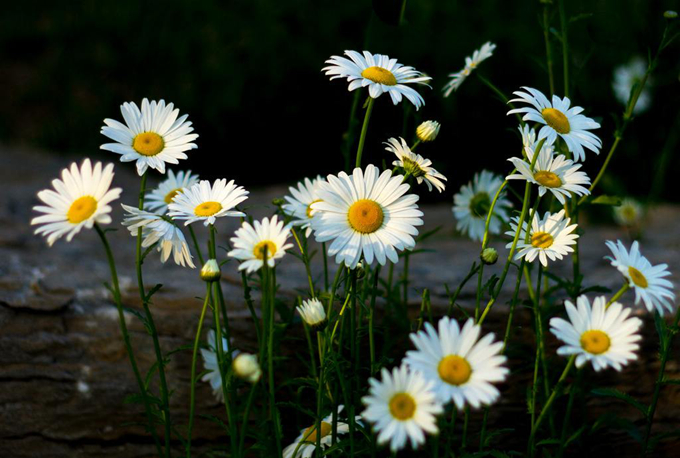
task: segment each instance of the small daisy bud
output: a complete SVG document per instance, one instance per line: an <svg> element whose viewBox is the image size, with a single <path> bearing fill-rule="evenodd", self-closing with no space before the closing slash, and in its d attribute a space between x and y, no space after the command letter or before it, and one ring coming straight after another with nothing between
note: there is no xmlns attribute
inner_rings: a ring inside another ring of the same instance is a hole
<svg viewBox="0 0 680 458"><path fill-rule="evenodd" d="M285 201L283 198L276 198L272 200L272 204L277 207L284 205Z"/></svg>
<svg viewBox="0 0 680 458"><path fill-rule="evenodd" d="M221 276L221 273L219 265L215 259L209 259L204 265L200 271L200 275L201 279L207 282L214 282L219 280Z"/></svg>
<svg viewBox="0 0 680 458"><path fill-rule="evenodd" d="M664 12L664 17L667 19L676 19L678 15L679 14L675 11L671 10L668 10Z"/></svg>
<svg viewBox="0 0 680 458"><path fill-rule="evenodd" d="M302 305L297 307L297 310L306 324L313 328L320 328L324 326L326 322L326 313L323 304L316 297L302 302Z"/></svg>
<svg viewBox="0 0 680 458"><path fill-rule="evenodd" d="M498 258L498 253L496 249L492 248L487 248L482 251L482 252L480 256L481 259L484 264L488 265L492 265L496 263Z"/></svg>
<svg viewBox="0 0 680 458"><path fill-rule="evenodd" d="M254 384L260 379L262 372L256 356L248 353L239 353L233 361L232 367L236 376Z"/></svg>
<svg viewBox="0 0 680 458"><path fill-rule="evenodd" d="M430 142L435 140L438 135L440 128L440 124L435 121L425 121L418 126L416 132L418 138L423 142Z"/></svg>
<svg viewBox="0 0 680 458"><path fill-rule="evenodd" d="M356 272L357 280L361 279L365 276L366 272L364 262L363 260L358 262L355 268Z"/></svg>

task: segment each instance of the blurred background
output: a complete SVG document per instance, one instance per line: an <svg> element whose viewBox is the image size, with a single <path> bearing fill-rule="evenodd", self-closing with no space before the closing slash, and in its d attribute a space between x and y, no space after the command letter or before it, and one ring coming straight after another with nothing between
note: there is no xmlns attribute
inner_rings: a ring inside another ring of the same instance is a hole
<svg viewBox="0 0 680 458"><path fill-rule="evenodd" d="M549 92L539 0L507 1L495 0L407 1L403 24L398 25L402 0L304 1L300 0L194 1L97 0L72 2L26 0L4 4L0 23L0 139L4 144L34 146L71 159L85 155L115 161L119 156L98 150L106 140L99 132L104 118L122 119L118 106L125 101L141 102L142 97L172 101L194 123L199 146L181 166L199 172L203 178L227 177L247 186L292 182L306 176L336 172L344 167L342 150L357 148L344 143L354 96L343 81L331 81L320 72L325 60L348 49L387 54L434 77L432 88L419 88L427 103L417 114L407 102L394 107L386 95L377 100L364 156L366 164L392 160L381 143L391 136L405 135L409 141L419 120L439 120L443 128L437 141L419 148L449 179L449 187L442 195L429 194L428 199L446 201L482 167L507 173L507 158L519 152L515 120L494 94L475 77L469 78L455 94L443 99L441 90L450 73L462 69L465 57L488 40L498 45L493 57L477 70L507 94L525 84ZM584 169L593 177L603 161L624 107L611 90L614 68L657 48L665 23L663 11L680 7L678 0L568 0L566 13L572 18L569 34L572 62L571 100L602 123L603 154L589 156ZM679 195L657 170L663 150L669 159L661 168L677 171L680 94L678 42L666 49L653 78L651 107L632 122L601 189L609 194L646 196L655 182L662 199L677 201ZM555 33L551 39L555 61L556 93L563 94L560 42ZM559 31L559 18L553 13L550 24Z"/></svg>

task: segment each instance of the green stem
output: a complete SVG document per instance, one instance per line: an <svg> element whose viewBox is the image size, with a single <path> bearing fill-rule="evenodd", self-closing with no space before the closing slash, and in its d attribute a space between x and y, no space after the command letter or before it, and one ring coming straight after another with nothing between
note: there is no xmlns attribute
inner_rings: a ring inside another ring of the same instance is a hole
<svg viewBox="0 0 680 458"><path fill-rule="evenodd" d="M375 99L369 96L368 104L367 105L364 120L361 131L359 143L356 156L355 167L361 167L361 161L369 123L375 101Z"/></svg>
<svg viewBox="0 0 680 458"><path fill-rule="evenodd" d="M262 301L266 304L268 328L267 333L268 340L267 345L267 356L270 406L270 416L269 420L273 422L276 446L277 448L277 457L281 455L281 441L275 395L274 366L274 359L273 355L274 345L275 317L274 302L275 286L273 283L273 268L270 268L267 263L267 254L265 249L263 264L263 268L267 279L262 293L266 293Z"/></svg>
<svg viewBox="0 0 680 458"><path fill-rule="evenodd" d="M455 430L455 426L457 413L457 409L455 405L452 407L452 411L451 418L449 424L449 432L447 438L445 449L444 457L449 458L451 455L451 447L454 436Z"/></svg>
<svg viewBox="0 0 680 458"><path fill-rule="evenodd" d="M518 297L519 290L521 285L522 276L522 272L525 265L525 261L523 258L520 265L520 267L518 270L516 283L511 302L506 327L501 353L504 353L509 339L511 327Z"/></svg>
<svg viewBox="0 0 680 458"><path fill-rule="evenodd" d="M409 270L409 266L410 252L405 250L404 255L403 281L403 297L404 311L407 312L408 308L408 286Z"/></svg>
<svg viewBox="0 0 680 458"><path fill-rule="evenodd" d="M190 235L191 237L201 265L202 267L205 263L198 241L192 226L190 225L189 224L189 229Z"/></svg>
<svg viewBox="0 0 680 458"><path fill-rule="evenodd" d="M455 302L460 294L461 290L465 285L474 275L481 267L481 263L480 265L474 263L470 271L467 275L462 281L459 285L454 293L449 299L449 306L447 312L447 316L451 316L453 312L453 307L455 306Z"/></svg>
<svg viewBox="0 0 680 458"><path fill-rule="evenodd" d="M350 293L352 297L350 313L350 352L352 364L352 373L358 374L358 357L356 337L356 331L357 327L356 318L357 296L357 273L356 269L352 269L350 276L351 291ZM355 427L355 416L354 412L355 390L354 384L355 378L350 379L350 404L348 410L350 433L350 456L355 456L355 444L354 439Z"/></svg>
<svg viewBox="0 0 680 458"><path fill-rule="evenodd" d="M536 290L534 304L535 331L536 339L536 348L534 370L532 388L531 422L532 428L535 423L535 414L538 391L538 375L541 358L541 350L543 338L542 333L542 328L540 308L540 293L542 269L540 265L539 265L538 269ZM547 374L543 374L545 378Z"/></svg>
<svg viewBox="0 0 680 458"><path fill-rule="evenodd" d="M506 104L512 109L515 109L515 105L510 102L508 97L504 93L478 72L475 72L475 74L480 81L488 87ZM521 125L524 125L524 121L519 113L515 113L515 115Z"/></svg>
<svg viewBox="0 0 680 458"><path fill-rule="evenodd" d="M569 97L569 55L568 32L568 19L565 10L565 0L559 0L559 14L560 20L563 61L564 94L564 97Z"/></svg>
<svg viewBox="0 0 680 458"><path fill-rule="evenodd" d="M476 292L475 308L475 322L479 321L480 305L482 294L482 286L483 278L484 264L483 262L478 270L477 293Z"/></svg>
<svg viewBox="0 0 680 458"><path fill-rule="evenodd" d="M329 279L328 264L327 257L326 244L324 241L322 244L322 256L323 260L324 276L324 287L325 287L324 291L328 291L329 289Z"/></svg>
<svg viewBox="0 0 680 458"><path fill-rule="evenodd" d="M378 289L378 283L381 266L379 263L375 270L374 275L369 314L369 338L370 360L370 373L372 376L376 368L375 365L375 353L374 330L374 315L376 300Z"/></svg>
<svg viewBox="0 0 680 458"><path fill-rule="evenodd" d="M294 228L291 231L293 235L297 245L300 251L305 268L310 292L310 296L313 298L316 297L315 292L312 276L311 269L308 257L307 252L303 247L297 234Z"/></svg>
<svg viewBox="0 0 680 458"><path fill-rule="evenodd" d="M546 57L550 91L552 96L555 92L554 77L553 68L552 49L550 43L550 39L549 8L549 4L544 2L543 9L543 27L544 39L546 51Z"/></svg>
<svg viewBox="0 0 680 458"><path fill-rule="evenodd" d="M238 451L239 449L238 457L244 457L245 455L244 447L245 441L247 434L247 427L249 423L250 412L258 385L254 384L251 388L250 392L247 399L244 413Z"/></svg>

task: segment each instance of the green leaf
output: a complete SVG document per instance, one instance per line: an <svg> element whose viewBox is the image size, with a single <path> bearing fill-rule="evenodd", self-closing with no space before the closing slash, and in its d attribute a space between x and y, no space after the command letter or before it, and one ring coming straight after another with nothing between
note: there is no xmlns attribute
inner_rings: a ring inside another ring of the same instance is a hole
<svg viewBox="0 0 680 458"><path fill-rule="evenodd" d="M582 13L571 17L569 20L570 23L573 23L582 20L588 19L593 16L593 13Z"/></svg>
<svg viewBox="0 0 680 458"><path fill-rule="evenodd" d="M616 206L621 206L622 198L615 196L600 195L589 202L593 204L603 205Z"/></svg>
<svg viewBox="0 0 680 458"><path fill-rule="evenodd" d="M680 379L668 379L664 378L662 381L663 384L678 385L680 385Z"/></svg>
<svg viewBox="0 0 680 458"><path fill-rule="evenodd" d="M636 408L646 416L648 411L648 407L642 403L638 401L629 395L618 390L609 388L596 388L591 391L591 394L602 397L611 397L619 399L623 401Z"/></svg>
<svg viewBox="0 0 680 458"><path fill-rule="evenodd" d="M546 439L537 443L536 445L558 445L562 442L558 439Z"/></svg>

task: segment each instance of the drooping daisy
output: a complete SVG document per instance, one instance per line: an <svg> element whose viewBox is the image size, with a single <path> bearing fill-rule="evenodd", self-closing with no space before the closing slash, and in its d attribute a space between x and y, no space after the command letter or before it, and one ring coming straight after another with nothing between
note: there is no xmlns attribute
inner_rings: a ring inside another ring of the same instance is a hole
<svg viewBox="0 0 680 458"><path fill-rule="evenodd" d="M470 317L461 329L456 320L445 317L438 322L438 331L429 323L425 323L425 330L409 335L417 350L408 351L404 361L411 369L421 372L426 379L434 381L434 389L440 402L445 403L453 401L458 409L463 409L466 403L477 409L481 404L488 405L496 401L500 393L493 383L503 382L510 371L502 365L506 362L506 357L500 354L503 345L501 341L493 343L494 333L489 333L479 340L481 329Z"/></svg>
<svg viewBox="0 0 680 458"><path fill-rule="evenodd" d="M403 65L385 55L378 54L374 55L364 50L363 55L355 51L346 50L344 54L351 59L339 56L332 56L327 62L328 66L322 69L331 80L338 78L346 78L349 83L349 92L361 87L368 87L370 97L377 98L384 93L388 93L396 106L405 96L414 105L417 111L424 104L424 100L420 94L407 84L427 84L431 77L426 76L412 67Z"/></svg>
<svg viewBox="0 0 680 458"><path fill-rule="evenodd" d="M363 254L365 261L370 265L374 258L383 266L388 258L393 264L398 262L397 250L411 249L415 246L414 236L418 234L416 227L422 225L422 212L417 208L418 195L406 194L410 185L402 183L403 179L401 175L393 176L391 171L387 170L379 174L378 168L369 164L365 169L355 168L351 176L343 172L336 175L328 175L327 180L320 183L318 194L321 201L312 204L312 209L319 212L313 216L312 224L317 242L332 241L328 249L328 254L336 257L336 261L354 269Z"/></svg>
<svg viewBox="0 0 680 458"><path fill-rule="evenodd" d="M643 207L639 202L631 198L624 198L619 206L613 208L614 218L619 225L624 226L634 226L641 221L643 214Z"/></svg>
<svg viewBox="0 0 680 458"><path fill-rule="evenodd" d="M168 206L169 211L168 215L175 220L186 220L185 225L191 224L197 221L203 221L205 226L215 223L216 218L225 216L236 217L242 217L246 214L232 209L248 198L249 192L242 187L235 184L233 179L227 183L226 179L218 179L211 185L209 181L203 180L189 188L184 188L179 191Z"/></svg>
<svg viewBox="0 0 680 458"><path fill-rule="evenodd" d="M187 158L185 151L197 148L197 144L191 143L199 136L193 133L191 122L186 121L188 115L179 116L179 109L175 109L172 103L166 105L164 100L150 102L144 97L140 110L134 102L127 102L121 105L121 112L126 124L108 118L104 120L105 125L100 132L117 143L102 144L100 148L121 155L121 162L129 162L136 161L137 172L141 177L149 167L157 170L161 173L165 173L165 163L178 164L178 160Z"/></svg>
<svg viewBox="0 0 680 458"><path fill-rule="evenodd" d="M511 110L507 114L524 113L522 120L536 122L545 125L538 131L538 140L545 138L548 145L554 144L557 136L562 138L573 155L575 161L585 160L585 154L584 147L598 154L602 144L600 139L589 130L600 128L600 124L582 114L583 108L575 106L570 108L571 101L567 98L561 99L553 94L552 104L544 94L533 88L523 87L527 92L517 91L513 93L520 97L509 101L530 103L533 107L524 107Z"/></svg>
<svg viewBox="0 0 680 458"><path fill-rule="evenodd" d="M208 333L207 343L209 348L204 348L200 349L204 361L205 373L201 379L201 380L210 384L214 395L218 401L222 402L224 400L222 388L222 380L218 365L216 341L216 335L215 331L211 329ZM222 337L222 348L225 355L229 350L229 346L226 338Z"/></svg>
<svg viewBox="0 0 680 458"><path fill-rule="evenodd" d="M249 273L256 271L263 267L265 255L268 267L274 267L276 260L283 257L287 249L293 247L290 243L286 244L286 240L290 235L290 229L274 215L271 219L265 218L261 221L255 221L253 225L246 222L235 232L235 236L231 240L234 249L226 255L243 261L239 266L239 270L245 270Z"/></svg>
<svg viewBox="0 0 680 458"><path fill-rule="evenodd" d="M374 378L369 379L370 388L369 395L362 398L362 402L367 406L362 414L363 418L374 424L375 431L379 433L377 440L380 445L389 441L391 450L396 451L405 447L406 441L410 441L412 447L416 448L425 442L425 433L437 434L438 430L435 416L443 411L442 405L437 401L432 382L425 379L420 373L411 371L405 366L394 368L391 373L384 367L381 372L382 382Z"/></svg>
<svg viewBox="0 0 680 458"><path fill-rule="evenodd" d="M324 179L319 176L313 180L307 178L297 184L297 188L293 187L289 187L291 196L285 196L286 203L281 206L285 213L293 218L292 224L306 230L305 231L306 238L310 236L312 231L312 227L311 223L314 212L311 207L312 204L320 200L317 195L318 183Z"/></svg>
<svg viewBox="0 0 680 458"><path fill-rule="evenodd" d="M93 168L89 159L85 159L80 167L74 162L70 167L62 170L61 179L52 180L53 189L43 190L38 193L38 197L45 205L34 206L32 210L44 214L31 219L31 225L41 225L35 230L35 234L42 234L46 236L48 245L52 246L55 241L65 235L68 242L84 227L90 229L96 224L108 224L112 221L110 216L111 208L109 204L120 196L122 190L118 188L109 189L114 175L112 163L103 168L100 162L95 163Z"/></svg>
<svg viewBox="0 0 680 458"><path fill-rule="evenodd" d="M490 209L492 201L503 181L501 177L486 170L475 174L472 181L462 186L459 192L454 197L454 205L452 209L457 222L457 230L468 235L472 240L481 241L484 235L486 219ZM512 207L511 203L502 192L497 201L490 221L489 230L490 234L499 234L503 223L509 219L508 209Z"/></svg>
<svg viewBox="0 0 680 458"><path fill-rule="evenodd" d="M446 84L442 90L444 91L444 97L448 97L453 91L457 90L471 73L481 62L491 57L496 47L496 45L490 42L485 42L480 49L474 51L473 55L470 57L466 57L466 62L464 67L461 71L449 74L450 81Z"/></svg>
<svg viewBox="0 0 680 458"><path fill-rule="evenodd" d="M543 266L547 266L548 260L561 260L564 256L573 251L571 245L575 244L579 235L573 232L577 229L577 224L569 225L570 218L565 217L565 212L562 210L555 214L545 213L542 219L535 213L529 235L528 243L525 243L527 222L524 222L519 236L515 261L524 257L527 262L533 262L537 256ZM517 228L519 217L514 217L511 223L511 230L505 233L514 238ZM512 242L506 244L506 248L511 248Z"/></svg>
<svg viewBox="0 0 680 458"><path fill-rule="evenodd" d="M301 305L295 308L296 309L306 324L312 327L318 327L322 325L326 322L326 314L324 306L318 298L312 298L311 299L303 301Z"/></svg>
<svg viewBox="0 0 680 458"><path fill-rule="evenodd" d="M167 170L167 179L162 182L152 191L146 196L145 207L152 212L158 212L162 214L167 213L168 207L172 200L182 189L189 188L198 183L199 179L197 175L192 174L190 170L186 171L180 171L176 174L170 169Z"/></svg>
<svg viewBox="0 0 680 458"><path fill-rule="evenodd" d="M316 450L317 439L319 439L316 428L316 422L307 428L303 429L295 441L283 450L283 458L309 458ZM323 449L328 448L332 443L332 413L321 421L320 428L320 444ZM339 436L348 433L350 429L348 423L337 420L337 435ZM343 409L344 405L339 405L336 416L339 416ZM362 417L356 415L356 420L359 421Z"/></svg>
<svg viewBox="0 0 680 458"><path fill-rule="evenodd" d="M181 231L177 226L160 215L122 204L123 208L127 214L124 219L122 224L127 227L132 236L137 236L138 229L142 227L142 234L143 238L142 245L145 248L159 242L158 250L161 254L161 262L165 263L172 252L174 261L177 265L195 268L189 248L185 238Z"/></svg>
<svg viewBox="0 0 680 458"><path fill-rule="evenodd" d="M577 297L577 307L567 300L565 306L570 321L555 317L550 320L551 331L555 336L566 344L557 350L558 355L577 355L575 362L577 368L590 361L596 372L611 366L619 371L631 361L637 358L634 352L640 347L636 342L641 341L641 336L637 333L643 322L638 318L629 316L631 312L631 308L624 308L620 303L615 302L607 309L605 296L601 296L594 299L592 309L589 299L584 295Z"/></svg>
<svg viewBox="0 0 680 458"><path fill-rule="evenodd" d="M532 173L531 164L535 151L529 147L525 147L527 160L515 157L508 159L520 173L506 176L507 180L516 179L528 181L539 186L539 196L543 196L549 190L561 204L565 204L565 198L572 198L571 192L577 195L589 195L590 191L582 185L590 185L590 180L586 173L579 170L583 164L576 164L561 154L555 155L551 146L543 146L536 161Z"/></svg>
<svg viewBox="0 0 680 458"><path fill-rule="evenodd" d="M625 107L627 107L632 89L635 85L641 82L647 70L648 66L646 60L639 56L636 56L627 63L620 66L615 69L612 84L614 93L618 101ZM644 87L640 94L633 111L634 114L639 114L647 110L651 103L650 79L648 78Z"/></svg>
<svg viewBox="0 0 680 458"><path fill-rule="evenodd" d="M643 302L647 310L651 312L656 309L660 315L664 315L665 310L672 312L674 308L675 295L672 290L674 285L668 280L664 278L671 275L666 264L661 264L654 266L645 257L640 254L638 241L634 241L629 252L621 241L617 239L617 243L607 240L606 245L611 251L614 257L604 257L610 261L612 266L616 267L629 282L629 286L635 290L635 304Z"/></svg>
<svg viewBox="0 0 680 458"><path fill-rule="evenodd" d="M393 166L401 167L407 173L415 178L418 184L422 184L423 180L431 192L433 185L440 193L445 189L445 185L442 180L447 181L446 177L431 167L432 163L429 159L425 159L420 155L412 152L403 138L398 139L392 138L385 142L386 150L392 152L397 156L398 160L393 162Z"/></svg>

